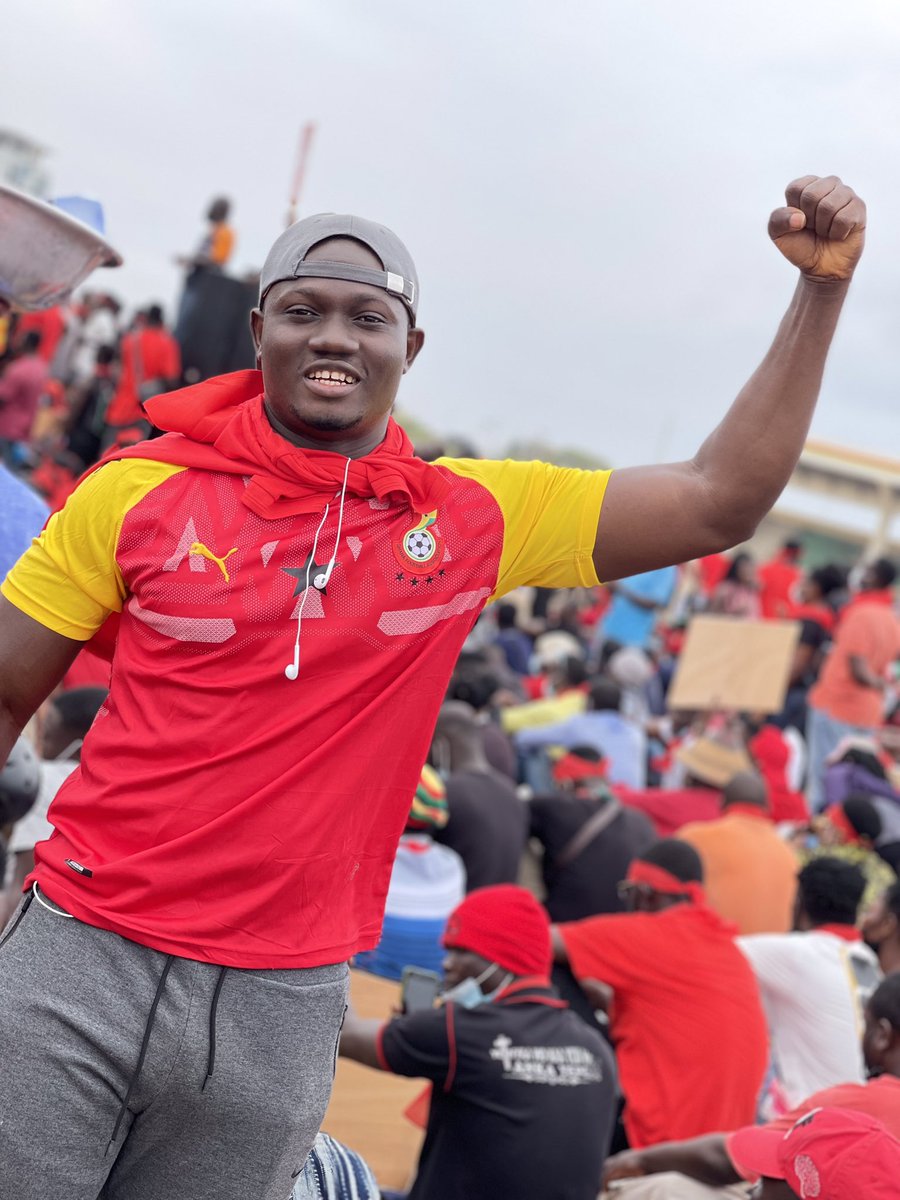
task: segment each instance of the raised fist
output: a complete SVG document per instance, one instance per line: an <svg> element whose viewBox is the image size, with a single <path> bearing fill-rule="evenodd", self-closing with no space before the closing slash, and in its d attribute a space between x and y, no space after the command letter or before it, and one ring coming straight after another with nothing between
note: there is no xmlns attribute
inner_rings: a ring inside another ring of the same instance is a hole
<svg viewBox="0 0 900 1200"><path fill-rule="evenodd" d="M866 210L864 202L836 176L819 177L810 175L794 180L786 189L787 206L774 210L769 221L769 235L787 259L808 277L826 280L846 280L850 278L862 253L865 238Z"/></svg>

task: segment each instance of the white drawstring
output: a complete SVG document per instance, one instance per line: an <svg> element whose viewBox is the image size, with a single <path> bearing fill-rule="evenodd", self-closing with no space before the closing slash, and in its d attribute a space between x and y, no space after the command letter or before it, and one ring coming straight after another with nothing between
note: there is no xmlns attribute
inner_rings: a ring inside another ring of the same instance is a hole
<svg viewBox="0 0 900 1200"><path fill-rule="evenodd" d="M58 916L74 919L73 914L65 912L47 903L42 899L38 890L38 885L36 880L32 888L32 893L34 897L44 908Z"/></svg>
<svg viewBox="0 0 900 1200"><path fill-rule="evenodd" d="M297 628L295 640L293 661L285 667L285 675L288 680L295 681L299 675L300 653L300 641L303 611L310 586L310 572L314 563L319 537L330 510L330 501L326 506L315 535L307 569L304 590L297 616ZM316 589L321 591L327 586L336 563L339 548L349 470L352 460L348 457L344 473L339 504L339 520L333 552L324 572L318 574L312 582Z"/></svg>

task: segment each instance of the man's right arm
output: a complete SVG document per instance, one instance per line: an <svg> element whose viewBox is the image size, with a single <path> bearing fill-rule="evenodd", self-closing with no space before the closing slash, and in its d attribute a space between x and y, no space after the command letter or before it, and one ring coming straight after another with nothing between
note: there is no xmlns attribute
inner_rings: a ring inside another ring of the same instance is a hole
<svg viewBox="0 0 900 1200"><path fill-rule="evenodd" d="M0 762L4 762L26 723L44 700L60 682L84 643L55 633L22 612L4 597L0 595Z"/></svg>
<svg viewBox="0 0 900 1200"><path fill-rule="evenodd" d="M725 1135L713 1134L685 1141L665 1143L641 1150L628 1150L610 1157L604 1166L603 1181L604 1188L614 1181L668 1172L677 1172L710 1187L723 1187L743 1181L735 1169L727 1152Z"/></svg>

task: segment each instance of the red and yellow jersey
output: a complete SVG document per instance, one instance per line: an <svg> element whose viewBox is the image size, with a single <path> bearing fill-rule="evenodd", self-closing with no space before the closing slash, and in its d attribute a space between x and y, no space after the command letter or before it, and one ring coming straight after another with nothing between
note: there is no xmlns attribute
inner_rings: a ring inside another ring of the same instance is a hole
<svg viewBox="0 0 900 1200"><path fill-rule="evenodd" d="M443 460L435 466L450 487L439 510L422 517L403 504L348 495L344 506L325 496L318 511L266 520L241 502L247 479L237 474L135 458L107 463L86 478L7 577L1 589L8 600L41 624L68 638L88 641L111 613L121 613L109 698L84 744L81 766L61 790L50 811L55 833L37 848L34 877L49 897L79 918L161 951L246 968L297 967L336 962L376 945L395 851L457 653L486 601L520 585L595 585L591 556L607 475L532 463ZM299 617L300 668L295 680L284 674L293 657Z"/></svg>

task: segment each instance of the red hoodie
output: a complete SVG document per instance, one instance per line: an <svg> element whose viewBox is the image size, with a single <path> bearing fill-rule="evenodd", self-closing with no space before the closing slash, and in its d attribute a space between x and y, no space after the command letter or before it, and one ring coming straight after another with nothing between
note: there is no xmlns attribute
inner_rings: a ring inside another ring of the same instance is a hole
<svg viewBox="0 0 900 1200"><path fill-rule="evenodd" d="M540 464L446 461L431 467L413 458L404 433L393 424L382 447L360 460L297 449L273 432L263 412L260 375L247 371L160 398L152 418L189 431L146 443L89 474L3 584L3 595L34 619L67 637L88 641L112 611L121 613L109 699L84 743L82 762L50 808L55 834L37 847L34 878L50 898L79 918L162 951L242 968L296 967L338 962L377 943L391 867L447 683L461 645L489 596L523 584L596 585L591 554L607 473L571 471Z"/></svg>

